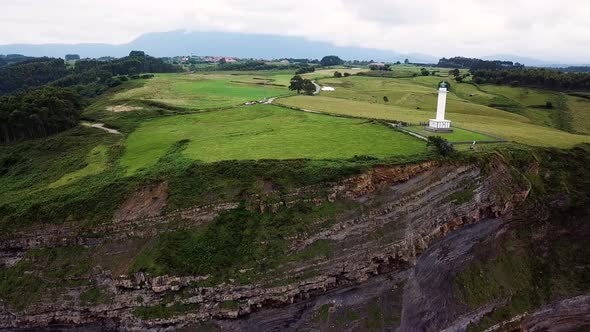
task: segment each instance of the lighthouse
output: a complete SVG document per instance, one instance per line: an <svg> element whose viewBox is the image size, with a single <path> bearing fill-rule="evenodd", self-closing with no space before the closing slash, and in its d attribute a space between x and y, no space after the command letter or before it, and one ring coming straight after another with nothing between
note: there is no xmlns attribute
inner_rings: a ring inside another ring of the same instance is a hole
<svg viewBox="0 0 590 332"><path fill-rule="evenodd" d="M451 121L445 119L446 104L447 94L447 85L444 81L439 87L437 108L436 117L435 119L430 119L428 127L426 127L427 130L435 132L451 132Z"/></svg>

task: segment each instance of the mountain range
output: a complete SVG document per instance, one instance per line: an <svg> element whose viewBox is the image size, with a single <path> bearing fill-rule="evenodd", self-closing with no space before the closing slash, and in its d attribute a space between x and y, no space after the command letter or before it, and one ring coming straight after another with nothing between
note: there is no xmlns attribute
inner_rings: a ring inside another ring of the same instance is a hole
<svg viewBox="0 0 590 332"><path fill-rule="evenodd" d="M319 59L326 55L337 55L344 59L351 60L402 61L407 58L413 63L434 63L438 62L439 57L417 53L405 54L387 50L356 47L348 47L336 46L328 42L314 41L301 37L261 34L254 34L227 32L189 32L178 30L167 32L156 32L144 34L128 43L116 45L112 44L83 43L79 44L20 44L0 45L0 54L20 54L31 56L63 57L67 54L78 54L82 57L96 58L103 56L121 57L127 55L132 50L142 50L153 56L163 57L194 54L195 55L207 55L230 56L241 58L263 58L267 59L290 58L302 58ZM558 66L559 61L547 61L508 55L492 55L483 59L508 60L523 63L529 66Z"/></svg>

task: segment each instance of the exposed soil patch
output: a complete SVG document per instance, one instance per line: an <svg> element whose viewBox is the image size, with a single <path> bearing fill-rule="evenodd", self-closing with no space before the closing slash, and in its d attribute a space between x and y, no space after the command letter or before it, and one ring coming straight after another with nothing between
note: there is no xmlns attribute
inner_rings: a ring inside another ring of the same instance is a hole
<svg viewBox="0 0 590 332"><path fill-rule="evenodd" d="M141 110L144 108L136 106L121 105L117 105L115 106L110 106L106 107L107 112L108 111L115 112L128 112Z"/></svg>
<svg viewBox="0 0 590 332"><path fill-rule="evenodd" d="M130 195L126 201L115 214L114 219L115 222L127 220L132 220L142 218L159 216L167 201L168 195L167 191L168 187L168 182L166 181L140 188L140 189Z"/></svg>

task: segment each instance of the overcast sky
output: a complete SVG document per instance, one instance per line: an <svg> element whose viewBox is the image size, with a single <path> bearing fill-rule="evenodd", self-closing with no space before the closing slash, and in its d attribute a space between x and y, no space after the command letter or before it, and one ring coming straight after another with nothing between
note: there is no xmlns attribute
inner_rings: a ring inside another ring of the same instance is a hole
<svg viewBox="0 0 590 332"><path fill-rule="evenodd" d="M552 60L590 63L590 0L443 0L305 0L291 1L269 0L174 0L170 1L130 0L0 0L0 44L25 43L126 43L146 32L161 32L181 29L203 31L235 31L289 35L330 42L340 46L358 46L385 49L406 53L418 52L439 56L467 55L474 56L509 54Z"/></svg>

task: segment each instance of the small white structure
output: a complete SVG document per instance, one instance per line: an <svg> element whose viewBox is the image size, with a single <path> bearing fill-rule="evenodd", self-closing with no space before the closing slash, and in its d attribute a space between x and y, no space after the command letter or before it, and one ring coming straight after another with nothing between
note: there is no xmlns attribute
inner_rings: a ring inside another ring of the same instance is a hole
<svg viewBox="0 0 590 332"><path fill-rule="evenodd" d="M328 86L324 86L320 89L323 91L334 91L336 90L332 87Z"/></svg>
<svg viewBox="0 0 590 332"><path fill-rule="evenodd" d="M429 126L425 128L430 131L439 132L451 132L451 121L445 119L446 104L447 94L447 84L443 81L439 89L436 119L429 119Z"/></svg>

